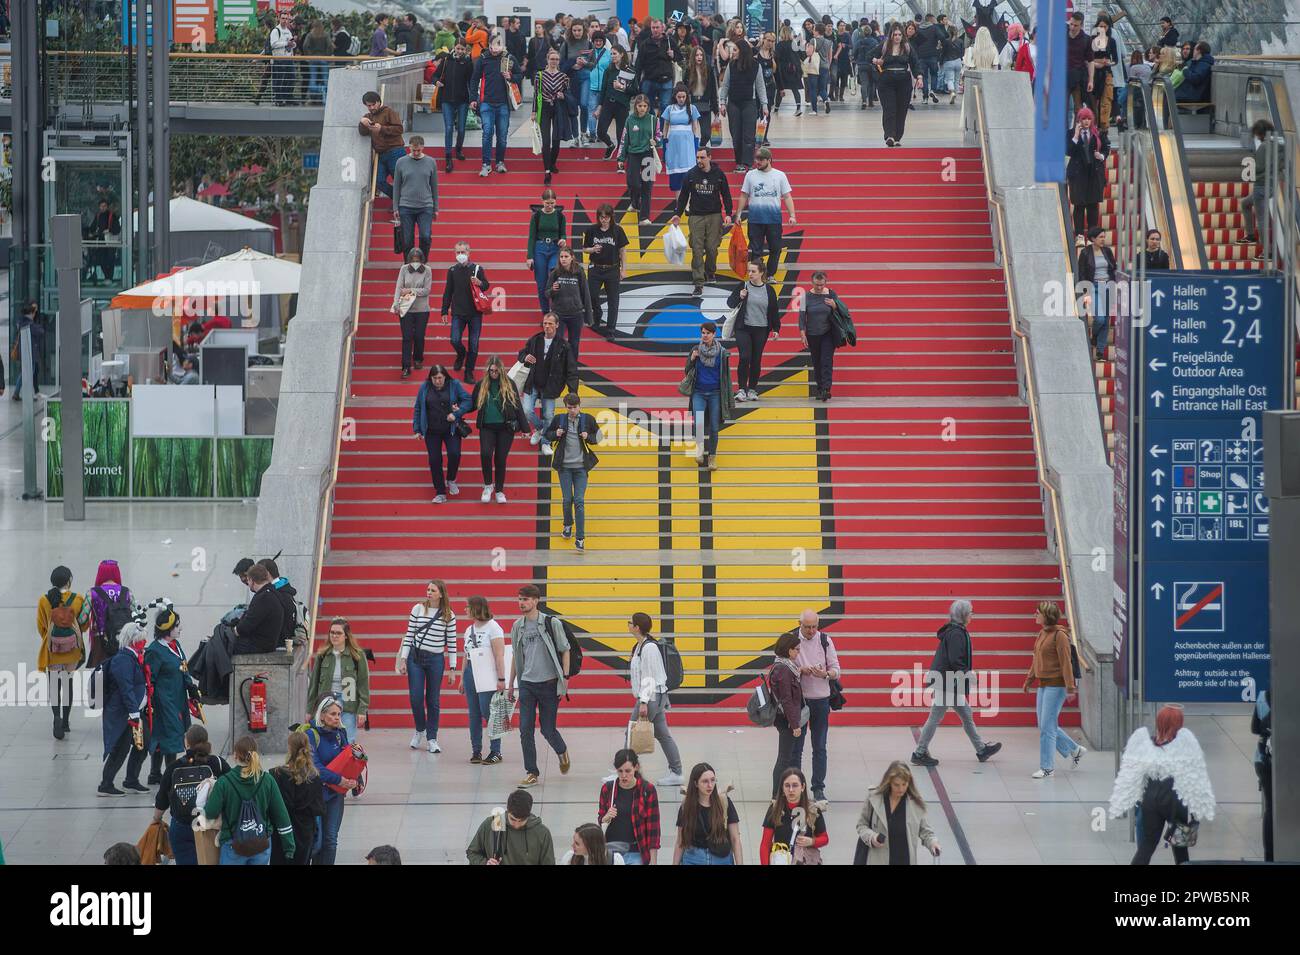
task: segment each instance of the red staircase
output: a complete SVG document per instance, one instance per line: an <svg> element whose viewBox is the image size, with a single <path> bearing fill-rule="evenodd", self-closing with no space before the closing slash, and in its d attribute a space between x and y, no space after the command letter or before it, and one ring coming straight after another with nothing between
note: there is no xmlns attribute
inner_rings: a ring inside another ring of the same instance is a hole
<svg viewBox="0 0 1300 955"><path fill-rule="evenodd" d="M674 722L725 725L744 722L744 690L770 658L770 645L808 606L819 611L845 662L846 723L889 725L916 723L918 712L898 697L897 685L932 659L935 632L957 596L974 601L977 666L997 673L1001 688L994 725L1033 725L1033 697L1019 692L1032 640L1034 603L1062 595L1057 563L1048 556L1028 412L1018 399L1003 273L994 267L982 171L976 150L906 149L853 151L778 151L777 164L792 182L800 224L786 229L787 249L777 276L784 312L781 337L767 346L759 401L723 430L717 472L698 469L682 441L641 441L652 421L672 423L685 404L678 392L686 344L647 346L646 330L701 321L687 271L666 265L661 248L670 202L665 183L654 199L655 227L637 226L612 165L563 155L555 186L573 228L609 200L632 241L617 337L586 331L581 344L583 405L632 437L604 445L588 494L586 553L559 537L560 501L547 459L518 439L509 459L508 505L481 504L477 436L465 440L460 496L434 506L423 444L411 434L411 406L421 378L399 379L399 334L389 309L396 266L386 205L379 201L361 299L346 416L355 422L355 439L342 444L319 621L345 615L378 658L372 684L372 726L408 726L405 681L394 674L394 657L409 610L430 578L445 579L463 623L465 597L482 593L508 631L519 585L535 581L584 637L587 665L573 683L566 724L621 725L631 704L625 673L628 614L647 611L685 656L687 684L674 695ZM510 156L510 173L481 180L473 163L439 179L443 198L434 231L435 301L454 241L466 239L507 308L485 319L479 370L492 353L508 362L539 323L534 281L523 265L529 206L541 197L541 166L532 156ZM833 402L809 401L809 371L788 297L821 267L855 316L860 342L837 353ZM446 329L433 316L425 361L452 364ZM703 295L703 314L717 318L736 279L725 275ZM444 694L445 723L464 726L463 697ZM956 155L956 180L933 175L947 157Z"/></svg>

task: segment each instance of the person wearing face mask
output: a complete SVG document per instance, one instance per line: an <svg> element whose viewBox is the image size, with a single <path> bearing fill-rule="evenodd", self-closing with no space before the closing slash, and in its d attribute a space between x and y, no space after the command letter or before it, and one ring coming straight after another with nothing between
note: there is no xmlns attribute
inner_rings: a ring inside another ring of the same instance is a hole
<svg viewBox="0 0 1300 955"><path fill-rule="evenodd" d="M568 345L558 333L559 319L554 313L547 313L542 320L542 331L530 337L518 353L517 359L530 367L523 388L523 409L533 426L530 442L534 447L541 443L543 454L552 454L552 446L543 440L543 430L554 416L556 401L566 389L571 393L577 393L579 383L576 362ZM537 411L539 400L541 405L540 417Z"/></svg>
<svg viewBox="0 0 1300 955"><path fill-rule="evenodd" d="M489 282L482 267L470 261L471 248L469 243L462 240L455 244L455 264L448 268L440 310L443 323L451 322L451 344L457 356L452 370L465 369L464 381L468 384L475 382L474 369L477 358L484 314L476 306L472 289L475 282L484 293L489 289ZM461 343L466 327L469 331L468 349Z"/></svg>
<svg viewBox="0 0 1300 955"><path fill-rule="evenodd" d="M612 332L616 329L617 323L621 281L626 278L626 247L629 241L621 226L614 222L614 211L612 205L603 202L597 209L596 224L589 227L583 236L582 251L589 256L588 284L593 316L592 328L600 328L604 315L600 298L603 289L608 301L608 328Z"/></svg>
<svg viewBox="0 0 1300 955"><path fill-rule="evenodd" d="M474 67L467 45L463 40L458 40L450 51L442 55L439 60L437 85L444 124L445 152L445 172L450 173L454 170L453 155L453 133L455 136L455 160L464 161L463 147L469 103L471 99L470 82Z"/></svg>
<svg viewBox="0 0 1300 955"><path fill-rule="evenodd" d="M437 218L438 204L438 191L436 163L433 157L425 154L423 137L417 135L410 138L410 154L398 160L393 177L393 224L400 226L404 255L415 245L417 228L422 259L427 260L431 239L431 224Z"/></svg>
<svg viewBox="0 0 1300 955"><path fill-rule="evenodd" d="M1069 158L1066 173L1073 213L1073 223L1077 246L1084 246L1086 232L1100 225L1099 205L1104 195L1106 176L1105 167L1108 145L1093 127L1094 119L1092 111L1086 106L1078 110L1074 129L1068 148Z"/></svg>
<svg viewBox="0 0 1300 955"><path fill-rule="evenodd" d="M456 482L461 456L461 419L470 408L470 396L459 382L452 378L444 365L432 365L429 370L427 378L418 391L413 412L413 432L426 443L430 472L436 493L432 503L446 503L448 494L457 495L460 490ZM444 478L441 452L445 446L447 453L446 474Z"/></svg>
<svg viewBox="0 0 1300 955"><path fill-rule="evenodd" d="M429 315L429 297L432 285L431 271L425 266L425 256L420 248L411 248L406 255L406 263L399 269L394 292L394 297L390 312L399 318L401 333L401 378L410 377L412 361L417 369L423 367L425 340Z"/></svg>

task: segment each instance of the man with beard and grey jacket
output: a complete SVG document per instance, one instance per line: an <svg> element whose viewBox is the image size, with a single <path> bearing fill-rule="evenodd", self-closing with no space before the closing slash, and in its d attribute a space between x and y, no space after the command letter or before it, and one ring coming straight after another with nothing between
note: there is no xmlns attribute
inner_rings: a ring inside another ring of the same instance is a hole
<svg viewBox="0 0 1300 955"><path fill-rule="evenodd" d="M934 695L929 716L921 731L919 742L911 757L912 765L935 767L940 762L929 754L928 746L949 708L956 711L981 763L986 761L1000 750L1002 743L984 742L976 730L968 697L974 688L973 647L968 627L973 614L972 603L959 599L952 603L948 622L938 631L939 645L932 663L929 676Z"/></svg>

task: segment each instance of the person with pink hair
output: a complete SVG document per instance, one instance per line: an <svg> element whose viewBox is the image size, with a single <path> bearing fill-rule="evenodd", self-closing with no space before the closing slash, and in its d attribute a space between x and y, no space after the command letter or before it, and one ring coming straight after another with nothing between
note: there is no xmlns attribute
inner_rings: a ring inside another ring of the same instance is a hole
<svg viewBox="0 0 1300 955"><path fill-rule="evenodd" d="M91 607L91 621L90 630L91 642L88 667L93 668L105 660L111 659L118 650L118 637L125 624L131 620L134 610L131 591L122 584L120 568L115 560L107 559L101 561L98 567L94 586L88 595Z"/></svg>
<svg viewBox="0 0 1300 955"><path fill-rule="evenodd" d="M1182 705L1172 704L1161 708L1156 717L1154 734L1143 726L1136 730L1126 745L1110 799L1109 816L1117 819L1136 806L1138 846L1131 865L1148 865L1162 835L1173 850L1175 864L1185 864L1189 859L1188 849L1195 845L1199 823L1214 820L1216 803L1203 752L1191 730L1185 728Z"/></svg>
<svg viewBox="0 0 1300 955"><path fill-rule="evenodd" d="M1073 208L1073 224L1077 246L1084 246L1086 232L1100 225L1099 207L1104 194L1106 178L1106 158L1110 145L1094 126L1095 119L1092 110L1085 106L1078 110L1068 148L1068 162L1066 172L1070 201Z"/></svg>

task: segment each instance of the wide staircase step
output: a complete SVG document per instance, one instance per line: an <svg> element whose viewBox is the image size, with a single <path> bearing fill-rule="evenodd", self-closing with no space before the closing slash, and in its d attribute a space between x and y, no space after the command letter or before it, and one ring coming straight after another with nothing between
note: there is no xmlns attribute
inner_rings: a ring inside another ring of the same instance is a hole
<svg viewBox="0 0 1300 955"><path fill-rule="evenodd" d="M482 179L472 165L440 178L442 199L433 237L435 284L424 370L400 379L398 322L390 312L397 266L387 201L377 199L358 312L348 390L317 632L336 614L349 618L360 641L375 652L371 725L409 726L406 682L394 669L408 613L430 579L444 580L463 623L466 597L484 595L508 630L519 585L535 582L581 636L587 661L564 706L565 724L622 726L629 710L627 617L645 610L684 655L686 684L673 695L673 722L685 725L741 725L748 690L771 659L770 646L809 607L819 612L841 655L848 705L840 719L860 726L916 723L920 701L903 692L934 655L935 633L956 597L975 602L978 666L1000 682L995 725L1033 725L1034 698L1019 691L1032 642L1034 604L1062 598L1059 566L1048 552L1030 417L1018 394L1004 275L994 264L981 165L976 149L902 149L890 151L783 150L779 166L791 180L798 214L775 278L782 312L781 335L767 344L757 402L742 402L722 433L715 471L697 465L685 402L677 390L687 352L704 318L721 318L738 279L728 268L724 234L717 280L696 297L688 270L665 262L662 237L672 213L666 182L654 200L654 226L639 226L611 164L567 157L553 184L574 232L586 227L598 203L610 201L631 241L617 329L583 330L579 393L607 435L587 496L585 553L562 537L561 493L548 458L521 436L509 454L504 503L482 503L477 437L465 440L457 497L434 505L425 447L411 432L412 402L429 365L455 358L436 307L453 242L466 239L505 306L484 318L477 372L496 354L508 365L540 324L535 281L523 264L529 207L540 198L540 165L532 156L509 156L509 174ZM814 402L810 359L799 343L797 291L819 267L855 316L859 344L836 352L832 402ZM464 697L443 693L443 723L464 726ZM851 177L871 180L872 193L842 188ZM952 176L932 177L939 162L951 162ZM735 195L743 177L728 175Z"/></svg>

